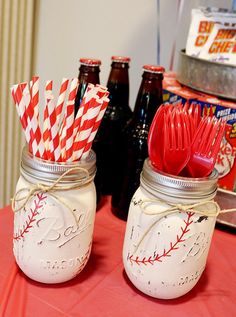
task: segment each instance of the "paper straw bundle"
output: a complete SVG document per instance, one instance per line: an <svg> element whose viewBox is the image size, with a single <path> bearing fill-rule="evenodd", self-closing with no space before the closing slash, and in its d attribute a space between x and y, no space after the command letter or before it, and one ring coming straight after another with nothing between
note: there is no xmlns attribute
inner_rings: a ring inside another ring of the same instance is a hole
<svg viewBox="0 0 236 317"><path fill-rule="evenodd" d="M74 106L78 85L78 78L72 79L69 85L69 79L64 78L62 81L58 98L56 102L52 92L53 86L52 80L46 81L45 92L45 102L43 116L43 125L42 129L40 128L39 107L39 77L34 76L28 86L28 83L21 83L11 87L11 92L24 132L26 141L29 147L29 150L33 155L46 160L58 162L71 162L86 158L91 148L94 139L109 101L107 88L100 85L95 85L89 84L76 116L74 116ZM68 96L66 101L67 90L69 86Z"/></svg>

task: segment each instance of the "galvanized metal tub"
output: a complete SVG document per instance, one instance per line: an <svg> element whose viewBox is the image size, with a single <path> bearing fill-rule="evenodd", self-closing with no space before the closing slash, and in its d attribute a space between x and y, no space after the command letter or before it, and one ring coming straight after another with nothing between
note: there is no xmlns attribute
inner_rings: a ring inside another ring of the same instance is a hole
<svg viewBox="0 0 236 317"><path fill-rule="evenodd" d="M205 60L195 57L189 56L185 54L185 50L181 50L179 56L177 75L177 80L182 84L197 90L217 96L233 100L236 100L236 66L223 64L209 61Z"/></svg>

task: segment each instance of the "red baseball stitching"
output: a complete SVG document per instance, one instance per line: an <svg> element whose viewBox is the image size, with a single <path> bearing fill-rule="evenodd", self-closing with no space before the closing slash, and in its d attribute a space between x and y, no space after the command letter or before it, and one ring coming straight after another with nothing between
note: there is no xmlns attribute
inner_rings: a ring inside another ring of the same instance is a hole
<svg viewBox="0 0 236 317"><path fill-rule="evenodd" d="M28 218L23 226L23 228L19 230L17 234L13 236L13 239L17 241L18 241L24 237L25 233L28 233L29 229L32 228L32 223L36 220L35 218L39 213L38 211L44 206L40 203L48 196L43 196L43 193L39 193L37 194L36 195L39 201L34 200L34 209L30 208L31 213L28 216Z"/></svg>
<svg viewBox="0 0 236 317"><path fill-rule="evenodd" d="M162 262L162 259L160 258L166 257L170 257L171 255L170 253L175 250L179 249L178 244L185 241L183 238L186 233L190 231L189 226L193 223L193 219L192 221L191 218L194 214L193 212L187 212L188 218L187 216L187 220L184 220L185 225L184 229L181 225L181 230L182 232L180 236L178 235L177 235L175 243L170 242L170 248L166 252L165 248L163 252L161 255L157 254L156 256L150 256L147 260L145 256L143 259L139 259L139 257L133 258L133 255L128 255L128 260L129 260L131 264L136 263L138 265L142 264L146 265L149 264L153 265L155 261L156 262Z"/></svg>

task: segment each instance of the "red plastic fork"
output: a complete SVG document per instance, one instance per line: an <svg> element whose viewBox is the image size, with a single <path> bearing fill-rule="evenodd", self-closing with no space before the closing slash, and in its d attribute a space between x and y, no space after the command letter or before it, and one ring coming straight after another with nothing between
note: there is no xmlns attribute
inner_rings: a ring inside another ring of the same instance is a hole
<svg viewBox="0 0 236 317"><path fill-rule="evenodd" d="M213 107L211 104L210 106L204 105L203 110L203 117L213 117L214 115Z"/></svg>
<svg viewBox="0 0 236 317"><path fill-rule="evenodd" d="M188 114L189 120L188 118L189 124L189 128L188 130L190 134L190 138L192 141L195 131L196 131L201 120L201 109L200 104L191 103L190 106L188 102L187 102L183 105L181 102L178 106L177 104L177 108L182 112L186 112L184 113Z"/></svg>
<svg viewBox="0 0 236 317"><path fill-rule="evenodd" d="M186 112L184 112L176 108L172 112L168 111L164 116L164 133L165 137L164 142L164 154L163 159L165 172L174 175L178 175L183 169L186 165L189 159L190 155L190 146L189 123L189 118Z"/></svg>
<svg viewBox="0 0 236 317"><path fill-rule="evenodd" d="M169 109L173 108L173 106L169 104L165 104L167 105L161 105L158 109L155 115L149 130L148 139L148 151L150 160L152 164L155 168L159 170L163 170L163 133L164 113Z"/></svg>
<svg viewBox="0 0 236 317"><path fill-rule="evenodd" d="M196 131L201 120L201 109L199 104L194 104L196 105L191 104L190 108L192 106L193 108L191 112L189 107L189 113L192 115L194 128L194 132Z"/></svg>
<svg viewBox="0 0 236 317"><path fill-rule="evenodd" d="M215 119L216 118L205 117L201 122L195 134L192 144L191 149L191 153L190 158L187 165L187 169L192 177L204 177L209 175L213 171L214 167L220 146L223 136L225 128L225 122L220 121Z"/></svg>

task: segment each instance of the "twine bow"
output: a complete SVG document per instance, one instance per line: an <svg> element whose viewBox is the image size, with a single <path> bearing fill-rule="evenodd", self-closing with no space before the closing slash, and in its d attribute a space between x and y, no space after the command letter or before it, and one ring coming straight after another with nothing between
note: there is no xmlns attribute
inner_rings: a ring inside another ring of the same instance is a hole
<svg viewBox="0 0 236 317"><path fill-rule="evenodd" d="M141 209L145 214L150 215L156 215L158 214L163 216L171 214L176 213L176 211L188 211L195 212L201 214L205 216L213 217L217 217L221 212L220 207L217 202L210 200L206 200L198 203L192 204L178 204L167 202L163 200L159 199L155 198L157 199L150 199L140 201L139 205ZM153 204L154 203L162 203L169 206L163 210L159 208L160 209L156 208L155 210L148 210L147 208L149 204ZM198 207L203 207L200 209L195 209ZM212 208L208 208L211 204Z"/></svg>
<svg viewBox="0 0 236 317"><path fill-rule="evenodd" d="M157 199L151 199L141 200L137 203L141 209L144 214L149 215L162 215L153 221L151 224L146 230L141 237L139 241L135 247L134 254L135 254L143 240L149 233L156 224L164 217L168 215L176 213L177 211L188 212L192 212L200 214L207 217L217 217L220 213L224 213L236 211L236 208L230 209L220 210L218 203L212 200L206 200L198 203L192 204L178 204L167 202L161 199L155 198ZM150 204L154 204L157 203L161 203L166 205L170 207L164 208L156 208L153 210L148 210L147 208ZM201 207L198 210L197 207Z"/></svg>
<svg viewBox="0 0 236 317"><path fill-rule="evenodd" d="M80 188L87 185L93 178L94 177L90 177L89 172L85 169L81 167L73 167L68 170L61 175L52 185L47 185L39 183L29 188L28 187L19 189L15 194L12 200L12 211L17 212L24 208L30 199L37 193L41 192L48 193L55 199L61 203L67 208L70 210L74 217L75 217L74 213L71 207L63 200L58 196L53 193L53 192L58 191L62 191ZM86 175L85 176L82 180L78 181L77 180L75 184L65 186L59 185L60 183L66 175L75 170L83 171ZM28 193L20 198L20 193L27 191ZM17 209L15 206L16 203L20 203L22 200L23 202Z"/></svg>

